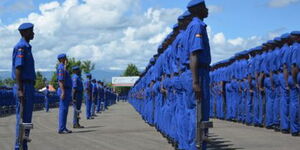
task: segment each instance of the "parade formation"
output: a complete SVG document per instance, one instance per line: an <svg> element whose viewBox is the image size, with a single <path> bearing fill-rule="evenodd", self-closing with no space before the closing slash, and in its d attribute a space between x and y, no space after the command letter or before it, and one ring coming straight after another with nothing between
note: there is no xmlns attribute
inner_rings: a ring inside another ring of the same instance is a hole
<svg viewBox="0 0 300 150"><path fill-rule="evenodd" d="M210 74L211 81L210 85L211 91L211 105L210 117L216 117L216 118L239 122L254 126L263 127L284 133L291 133L292 136L298 136L300 131L300 121L299 100L300 96L299 92L300 76L299 70L300 64L300 31L294 31L285 34L272 40L267 41L260 46L238 53L229 59L217 63L212 66Z"/></svg>
<svg viewBox="0 0 300 150"><path fill-rule="evenodd" d="M187 5L188 10L178 18L178 23L173 26L173 32L169 34L158 49L158 53L151 58L149 64L141 75L140 79L136 83L129 93L129 101L142 116L146 122L156 127L176 148L189 150L194 149L206 149L208 129L212 124L208 122L210 109L210 91L209 89L210 79L209 75L211 59L210 49L208 37L206 29L206 25L203 21L208 15L208 11L203 0L193 0ZM207 122L207 124L202 123Z"/></svg>
<svg viewBox="0 0 300 150"><path fill-rule="evenodd" d="M69 129L67 124L69 108L73 107L72 126L74 130L85 128L80 122L81 118L91 121L119 100L128 101L139 114L144 121L162 134L176 150L206 150L209 142L209 128L213 127L210 118L239 123L247 125L269 129L293 136L300 136L300 31L293 31L270 40L256 47L238 52L234 56L211 65L211 53L206 23L204 21L208 16L208 9L204 0L191 0L188 4L185 12L177 18L177 23L173 26L173 30L162 42L144 70L140 73L140 77L129 91L119 94L101 80L96 80L90 72L82 72L82 68L78 65L70 66L67 53L57 54L56 74L58 87L55 93L49 90L49 85L46 86L44 93L37 92L34 86L36 79L35 63L30 42L35 36L33 23L22 23L18 28L21 38L19 42L13 47L11 75L16 84L10 89L0 90L0 116L15 113L16 117L14 150L28 150L28 143L35 139L30 139L30 131L34 131L33 116L33 111L44 106L46 114L51 113L50 107L59 107L57 123L57 136L63 136L60 134L70 134L74 131ZM80 111L83 104L85 105L85 112Z"/></svg>
<svg viewBox="0 0 300 150"><path fill-rule="evenodd" d="M104 86L103 82L92 79L92 74L86 74L87 78L84 85L81 76L81 71L79 66L72 66L73 74L71 78L71 73L67 70L68 59L66 54L59 54L57 57L58 61L57 72L57 79L59 86L57 93L59 100L59 107L58 128L57 133L62 134L72 133L73 132L66 127L69 105L73 104L74 111L73 124L73 128L85 128L79 124L81 109L81 105L83 100L83 96L85 97L86 107L86 119L93 119L96 115L96 111L99 113L115 103L117 94L113 92L111 88ZM32 114L34 109L35 99L35 92L34 83L36 78L35 74L34 59L32 55L31 46L29 43L34 37L34 25L31 23L23 23L18 28L21 38L14 48L12 59L12 78L17 82L13 89L13 96L15 100L16 116L16 135L15 150L27 150L28 146L27 143L31 141L30 136L30 129L33 129L34 125L32 123ZM49 112L49 92L47 87L45 95L45 106L46 112Z"/></svg>

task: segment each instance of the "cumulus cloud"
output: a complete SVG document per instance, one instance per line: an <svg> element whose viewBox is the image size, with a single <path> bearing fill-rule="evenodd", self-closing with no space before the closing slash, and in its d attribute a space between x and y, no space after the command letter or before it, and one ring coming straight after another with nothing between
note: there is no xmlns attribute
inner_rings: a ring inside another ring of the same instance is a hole
<svg viewBox="0 0 300 150"><path fill-rule="evenodd" d="M0 69L5 69L9 70L11 59L12 48L19 39L17 28L20 23L29 21L35 23L35 38L32 42L33 48L33 54L35 58L36 68L41 68L45 70L53 69L56 62L56 55L63 52L68 54L69 56L84 60L88 59L96 63L96 69L125 69L128 63L134 63L140 68L144 67L149 59L157 51L157 46L171 30L168 26L171 26L176 20L177 16L181 14L183 10L177 9L158 9L150 8L144 12L135 13L131 10L138 10L140 0L86 0L82 1L76 0L67 0L62 3L55 1L39 5L40 13L31 13L26 18L22 18L12 24L4 26L0 26L1 42L0 48L3 53L0 54Z"/></svg>
<svg viewBox="0 0 300 150"><path fill-rule="evenodd" d="M209 10L209 12L213 14L222 12L223 11L223 7L215 5L210 5L208 6L207 6Z"/></svg>
<svg viewBox="0 0 300 150"><path fill-rule="evenodd" d="M296 3L300 2L300 0L270 0L268 4L268 6L273 8L282 7Z"/></svg>
<svg viewBox="0 0 300 150"><path fill-rule="evenodd" d="M67 0L62 3L55 1L39 5L40 13L31 13L25 18L21 18L12 24L0 26L0 47L1 51L0 56L0 70L9 70L11 67L11 55L13 46L19 39L19 35L16 29L20 23L29 21L35 23L35 38L32 42L33 50L33 54L35 58L35 62L37 70L53 70L56 62L56 56L61 53L66 53L71 57L75 57L81 60L90 60L96 64L96 69L117 70L125 69L128 63L136 64L139 68L143 70L151 56L155 54L158 46L161 42L172 29L170 27L176 22L176 18L184 11L176 8L171 9L161 8L160 9L150 8L143 12L136 13L131 10L139 10L139 0L86 0L82 1L76 0ZM238 37L236 38L227 38L224 33L214 33L212 29L208 26L208 31L211 41L211 45L213 60L215 62L229 57L238 51L244 50L260 44L267 38L255 36L247 38Z"/></svg>

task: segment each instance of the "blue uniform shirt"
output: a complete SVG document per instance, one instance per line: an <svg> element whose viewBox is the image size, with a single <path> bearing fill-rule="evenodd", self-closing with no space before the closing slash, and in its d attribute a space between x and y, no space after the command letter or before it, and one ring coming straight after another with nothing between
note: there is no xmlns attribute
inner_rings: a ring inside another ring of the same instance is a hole
<svg viewBox="0 0 300 150"><path fill-rule="evenodd" d="M33 48L31 46L25 39L21 38L20 40L15 46L13 50L12 59L12 79L16 80L16 76L15 74L17 66L22 68L22 72L21 76L22 80L32 80L32 81L36 79L34 62L34 58L33 58L31 49Z"/></svg>
<svg viewBox="0 0 300 150"><path fill-rule="evenodd" d="M209 41L207 33L206 26L207 26L203 21L196 17L195 16L189 25L188 24L187 31L187 43L189 52L191 53L195 51L201 51L201 52L198 58L199 58L199 61L197 61L201 64L210 64L211 62L211 57L210 50Z"/></svg>
<svg viewBox="0 0 300 150"><path fill-rule="evenodd" d="M64 81L64 87L67 88L72 88L72 81L71 77L69 73L65 68L63 63L60 63L57 68L57 80L60 81Z"/></svg>
<svg viewBox="0 0 300 150"><path fill-rule="evenodd" d="M76 74L73 74L72 77L72 88L73 88L79 91L83 91L83 85L81 77Z"/></svg>
<svg viewBox="0 0 300 150"><path fill-rule="evenodd" d="M298 65L296 66L300 67L300 43L294 43L292 46L293 50L292 57L291 56L292 62L292 63Z"/></svg>

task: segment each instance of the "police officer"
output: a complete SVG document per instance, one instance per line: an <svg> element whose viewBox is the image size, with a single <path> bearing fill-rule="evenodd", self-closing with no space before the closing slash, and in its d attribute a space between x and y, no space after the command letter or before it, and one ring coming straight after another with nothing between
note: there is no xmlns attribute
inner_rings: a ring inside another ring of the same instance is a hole
<svg viewBox="0 0 300 150"><path fill-rule="evenodd" d="M202 105L202 121L209 121L209 108L210 102L209 85L210 81L209 74L209 67L211 62L211 58L209 42L206 27L208 26L202 21L208 17L208 10L206 7L204 0L192 0L187 6L193 17L193 19L187 28L187 36L188 48L187 48L190 53L190 69L192 73L192 83L193 81L192 87L194 91L195 97L194 101L201 101ZM206 150L206 143L204 140L202 147ZM192 147L196 146L199 147L199 145L195 145L195 140L191 145ZM191 115L193 119L197 119L194 112L194 117ZM205 132L208 134L208 131ZM197 102L193 102L194 104Z"/></svg>
<svg viewBox="0 0 300 150"><path fill-rule="evenodd" d="M57 78L59 86L57 93L60 97L59 108L59 123L58 132L59 134L72 133L72 131L67 129L66 127L68 111L69 107L69 103L71 102L72 96L72 80L68 70L67 71L67 66L68 60L66 54L59 54L57 58L59 62L57 69Z"/></svg>
<svg viewBox="0 0 300 150"><path fill-rule="evenodd" d="M48 112L49 112L49 105L50 101L49 97L50 97L49 85L46 86L45 95L45 103L44 101L45 107L45 111Z"/></svg>
<svg viewBox="0 0 300 150"><path fill-rule="evenodd" d="M72 68L73 72L72 79L72 97L74 113L73 118L73 128L84 128L84 126L81 126L79 123L80 116L79 118L79 116L81 108L83 96L83 85L81 76L81 72L79 66L75 66L73 67Z"/></svg>
<svg viewBox="0 0 300 150"><path fill-rule="evenodd" d="M34 83L36 78L35 73L34 59L32 55L32 48L29 42L34 38L34 34L33 30L34 26L32 23L23 23L18 28L21 38L19 42L15 46L13 50L12 61L12 79L16 81L16 85L15 85L13 90L14 98L16 102L16 135L15 150L19 150L20 146L23 147L23 150L27 150L28 148L27 144L28 140L24 140L21 144L17 140L20 134L19 129L20 118L21 116L24 123L31 123L32 119L32 115L34 99ZM25 136L27 137L29 136L30 130L25 130ZM23 114L20 114L20 107L24 108L23 109Z"/></svg>
<svg viewBox="0 0 300 150"><path fill-rule="evenodd" d="M96 109L98 97L98 91L96 79L93 79L92 82L92 103L91 108L92 106L91 111L91 113L93 117L96 117L95 111Z"/></svg>
<svg viewBox="0 0 300 150"><path fill-rule="evenodd" d="M87 79L84 84L85 92L85 96L86 112L86 117L89 121L89 119L95 119L92 116L91 112L92 102L92 80L91 82L92 75L89 73L87 73L86 76Z"/></svg>

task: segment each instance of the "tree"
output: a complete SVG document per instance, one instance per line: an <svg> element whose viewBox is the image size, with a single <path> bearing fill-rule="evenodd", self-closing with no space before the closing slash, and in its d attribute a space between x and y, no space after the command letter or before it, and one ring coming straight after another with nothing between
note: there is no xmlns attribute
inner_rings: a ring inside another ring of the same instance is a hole
<svg viewBox="0 0 300 150"><path fill-rule="evenodd" d="M43 76L41 73L42 72L37 72L36 75L35 89L41 89L45 87L46 85L46 80L48 80L44 77Z"/></svg>
<svg viewBox="0 0 300 150"><path fill-rule="evenodd" d="M13 87L16 82L14 82L16 81L11 79L11 78L7 78L1 81L1 85L8 86L9 87Z"/></svg>
<svg viewBox="0 0 300 150"><path fill-rule="evenodd" d="M140 71L139 73L137 66L136 68L136 65L132 64L128 64L127 68L126 69L123 74L123 76L139 76L140 75Z"/></svg>
<svg viewBox="0 0 300 150"><path fill-rule="evenodd" d="M93 63L89 60L85 61L82 61L81 68L84 73L89 73L93 70L95 69L95 64Z"/></svg>
<svg viewBox="0 0 300 150"><path fill-rule="evenodd" d="M137 66L136 68L136 65L132 64L128 64L127 68L126 69L123 74L123 76L138 76L140 75L140 71L139 73ZM128 93L128 92L130 89L130 87L117 87L115 88L118 93Z"/></svg>

